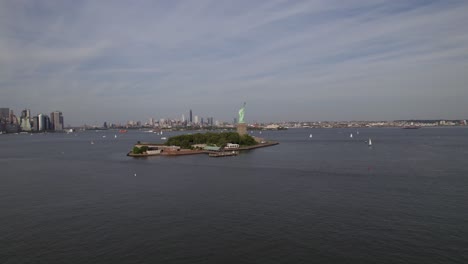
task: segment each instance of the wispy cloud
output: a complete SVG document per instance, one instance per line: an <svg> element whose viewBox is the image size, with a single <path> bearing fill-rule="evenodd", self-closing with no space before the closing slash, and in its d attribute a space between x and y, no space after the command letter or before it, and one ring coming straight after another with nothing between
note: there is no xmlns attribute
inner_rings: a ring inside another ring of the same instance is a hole
<svg viewBox="0 0 468 264"><path fill-rule="evenodd" d="M326 1L225 1L204 0L200 1L138 1L131 4L125 1L0 1L0 105L14 108L29 107L39 113L61 108L74 124L88 121L119 120L166 116L180 114L193 107L199 115L214 115L220 119L231 120L239 103L248 100L250 120L321 119L463 118L468 112L468 102L453 100L453 96L467 98L468 68L468 3L464 1L432 1L420 0L404 1L376 0ZM442 107L434 107L434 102L441 103Z"/></svg>

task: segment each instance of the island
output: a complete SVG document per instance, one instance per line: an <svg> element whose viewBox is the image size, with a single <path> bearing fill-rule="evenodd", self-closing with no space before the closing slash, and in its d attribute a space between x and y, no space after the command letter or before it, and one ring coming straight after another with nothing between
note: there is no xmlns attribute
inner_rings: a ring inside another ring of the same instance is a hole
<svg viewBox="0 0 468 264"><path fill-rule="evenodd" d="M244 120L245 114L246 102L244 102L242 107L239 111L239 121L237 124L237 132L229 132L211 133L213 132L180 135L169 138L165 144L158 144L137 142L131 151L126 155L133 157L144 157L160 155L175 156L201 154L208 154L209 157L221 157L236 156L241 151L245 151L263 147L273 146L280 143L266 140L261 138L250 136L247 132L247 127Z"/></svg>
<svg viewBox="0 0 468 264"><path fill-rule="evenodd" d="M207 132L208 133L187 134L171 137L163 144L144 142L137 142L132 149L127 155L133 157L144 157L161 155L166 156L176 156L200 154L207 154L211 157L220 157L235 156L241 151L246 151L259 148L277 145L279 142L266 140L261 138L249 136L248 134L242 135L236 132L223 132L219 133Z"/></svg>

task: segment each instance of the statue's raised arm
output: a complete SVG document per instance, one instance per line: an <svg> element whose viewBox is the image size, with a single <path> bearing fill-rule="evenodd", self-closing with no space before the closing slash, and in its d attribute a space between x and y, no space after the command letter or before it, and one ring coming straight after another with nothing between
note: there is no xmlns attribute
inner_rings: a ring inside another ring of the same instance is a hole
<svg viewBox="0 0 468 264"><path fill-rule="evenodd" d="M238 121L239 120L238 122L240 123L244 123L244 119L245 111L246 102L244 102L243 106L239 111L239 117Z"/></svg>

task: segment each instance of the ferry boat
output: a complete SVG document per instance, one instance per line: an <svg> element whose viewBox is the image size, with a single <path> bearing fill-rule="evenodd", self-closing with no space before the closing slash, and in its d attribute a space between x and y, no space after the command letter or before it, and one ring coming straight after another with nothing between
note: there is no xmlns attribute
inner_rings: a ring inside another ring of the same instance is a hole
<svg viewBox="0 0 468 264"><path fill-rule="evenodd" d="M122 129L118 131L120 132L118 133L126 133L129 131Z"/></svg>

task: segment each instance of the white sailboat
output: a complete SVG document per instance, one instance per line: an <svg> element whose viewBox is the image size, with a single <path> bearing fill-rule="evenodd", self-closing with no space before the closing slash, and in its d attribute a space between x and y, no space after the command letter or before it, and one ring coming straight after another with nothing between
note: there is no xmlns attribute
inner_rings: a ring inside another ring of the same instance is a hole
<svg viewBox="0 0 468 264"><path fill-rule="evenodd" d="M117 135L115 133L114 138L117 138Z"/></svg>
<svg viewBox="0 0 468 264"><path fill-rule="evenodd" d="M359 135L359 131L356 131L356 134Z"/></svg>
<svg viewBox="0 0 468 264"><path fill-rule="evenodd" d="M372 141L369 137L368 144L368 146L372 146Z"/></svg>
<svg viewBox="0 0 468 264"><path fill-rule="evenodd" d="M351 132L350 137L351 138L353 138L353 134Z"/></svg>
<svg viewBox="0 0 468 264"><path fill-rule="evenodd" d="M311 134L310 133L309 138L312 138L314 136Z"/></svg>

